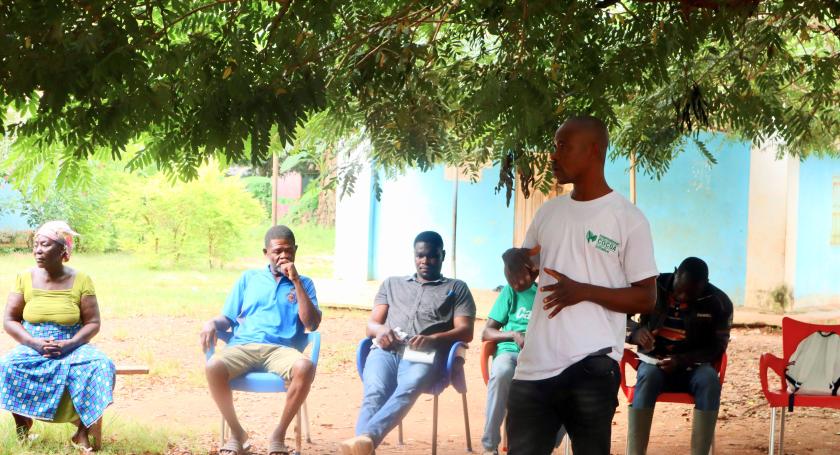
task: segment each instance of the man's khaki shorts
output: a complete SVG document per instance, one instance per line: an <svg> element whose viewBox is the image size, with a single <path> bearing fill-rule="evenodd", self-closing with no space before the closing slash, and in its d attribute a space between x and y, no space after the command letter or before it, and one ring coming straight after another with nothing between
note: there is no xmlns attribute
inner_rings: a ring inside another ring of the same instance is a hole
<svg viewBox="0 0 840 455"><path fill-rule="evenodd" d="M261 370L277 374L287 381L291 380L291 375L294 364L300 359L306 359L305 355L294 348L269 344L250 343L240 345L228 346L214 354L212 358L224 364L227 369L231 379L235 378L253 370Z"/></svg>

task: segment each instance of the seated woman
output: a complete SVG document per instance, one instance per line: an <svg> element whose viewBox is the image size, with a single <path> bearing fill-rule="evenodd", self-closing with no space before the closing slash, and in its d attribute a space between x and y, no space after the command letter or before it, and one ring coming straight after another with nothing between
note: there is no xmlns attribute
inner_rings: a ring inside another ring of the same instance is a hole
<svg viewBox="0 0 840 455"><path fill-rule="evenodd" d="M100 351L88 344L100 329L100 316L92 280L86 275L63 265L70 258L75 232L63 221L51 221L43 225L35 234L33 251L37 267L18 274L15 287L9 295L4 318L4 330L20 344L0 360L0 407L13 413L19 437L26 437L34 419L55 422L73 422L78 428L72 439L73 444L87 451L98 449L101 442L101 418L106 407L111 404L115 378L115 365Z"/></svg>

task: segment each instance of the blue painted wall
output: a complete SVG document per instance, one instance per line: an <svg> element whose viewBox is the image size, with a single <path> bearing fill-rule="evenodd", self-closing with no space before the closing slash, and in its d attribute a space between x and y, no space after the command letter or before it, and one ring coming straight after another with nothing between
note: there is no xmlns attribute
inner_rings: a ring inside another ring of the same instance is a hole
<svg viewBox="0 0 840 455"><path fill-rule="evenodd" d="M745 296L747 231L749 195L749 143L732 141L721 135L708 135L703 137L707 147L719 162L712 166L694 145L690 146L673 161L667 173L659 181L639 173L637 180L637 203L651 223L657 265L662 273L671 271L687 256L698 256L709 264L711 281L729 295L735 305L743 305ZM629 197L629 162L623 158L608 163L606 168L607 180L614 189Z"/></svg>
<svg viewBox="0 0 840 455"><path fill-rule="evenodd" d="M25 219L17 213L8 211L5 209L20 199L20 194L7 183L0 181L0 230L9 231L25 230L30 228Z"/></svg>
<svg viewBox="0 0 840 455"><path fill-rule="evenodd" d="M426 173L411 168L404 174L390 178L379 177L382 190L381 201L372 200L373 208L371 228L374 232L372 245L371 278L380 279L394 275L406 275L414 272L412 243L416 234L424 230L436 230L443 238L448 257L444 264L444 274L452 277L452 212L454 182L444 178L444 167L438 165ZM459 181L457 248L457 277L465 281L473 288L493 288L504 283L500 254L510 245L513 235L514 219L513 204L506 208L504 195L493 193L498 177L498 168L489 168L482 171L482 179L476 183Z"/></svg>
<svg viewBox="0 0 840 455"><path fill-rule="evenodd" d="M794 290L794 299L819 299L833 295L840 295L840 245L831 245L831 238L833 178L840 177L840 159L819 159L811 158L800 163L797 242L796 276Z"/></svg>
<svg viewBox="0 0 840 455"><path fill-rule="evenodd" d="M746 256L749 179L749 143L730 141L721 135L705 136L708 147L718 161L718 165L710 165L696 147L689 147L673 161L667 174L658 181L640 173L637 183L638 204L651 222L657 263L661 272L668 272L687 256L699 256L709 263L712 281L726 292L736 305L743 305L746 276ZM425 173L413 169L393 178L382 178L382 199L373 202L372 220L371 279L413 273L412 239L420 230L436 230L441 234L451 259L453 182L444 178L444 168L439 166ZM499 169L484 169L481 181L475 184L461 182L459 188L459 221L458 225L457 276L475 288L492 288L505 282L499 257L512 240L514 223L513 207L506 207L503 194L494 194ZM606 173L610 185L627 197L629 193L628 161L621 159L608 163ZM445 262L444 273L451 276L451 260Z"/></svg>

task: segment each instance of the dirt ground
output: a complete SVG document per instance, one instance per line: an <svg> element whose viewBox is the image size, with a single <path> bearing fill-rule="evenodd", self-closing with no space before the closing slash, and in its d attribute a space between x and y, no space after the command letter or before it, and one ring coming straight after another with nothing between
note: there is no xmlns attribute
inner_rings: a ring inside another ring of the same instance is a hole
<svg viewBox="0 0 840 455"><path fill-rule="evenodd" d="M147 376L119 377L112 413L122 419L164 426L197 437L203 453L215 454L218 446L220 417L203 383L203 357L198 346L198 334L202 321L182 318L144 318L107 321L95 342L119 364L149 363L154 373ZM328 311L321 328L323 339L318 373L308 403L310 415L312 443L303 445L303 454L335 454L340 441L352 435L362 388L355 369L355 346L363 334L364 312ZM768 453L769 412L761 393L758 377L758 358L761 352L781 352L781 333L774 329L735 329L729 351L730 362L723 393L721 415L717 436L718 454L757 454ZM785 454L840 454L840 412L802 408L788 416ZM683 454L689 451L691 408L685 405L662 404L657 407L650 447L650 454ZM266 437L277 420L284 400L281 396L237 393L235 399L239 414L254 443L253 453L266 453ZM423 395L405 419L405 446L397 446L396 433L389 434L377 454L426 454L430 452L432 417L432 396ZM464 423L460 397L450 388L440 398L439 454L456 454L466 452ZM480 451L486 389L481 378L479 366L479 341L471 343L467 358L469 417L472 444L475 451ZM612 453L623 454L626 434L626 402L622 397L614 422ZM170 454L189 454L188 444L174 443ZM0 353L12 346L8 337L0 337ZM476 325L477 341L484 321Z"/></svg>

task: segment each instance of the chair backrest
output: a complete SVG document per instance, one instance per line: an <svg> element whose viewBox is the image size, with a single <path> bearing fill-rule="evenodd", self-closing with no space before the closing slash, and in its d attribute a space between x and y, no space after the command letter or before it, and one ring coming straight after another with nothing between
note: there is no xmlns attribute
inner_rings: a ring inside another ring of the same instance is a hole
<svg viewBox="0 0 840 455"><path fill-rule="evenodd" d="M490 365L492 361L492 358L495 354L497 347L497 342L493 341L484 341L481 346L481 350L480 354L481 364L480 364L482 376L485 384L489 382L490 369Z"/></svg>
<svg viewBox="0 0 840 455"><path fill-rule="evenodd" d="M840 325L813 324L785 317L782 322L783 353L785 362L789 362L790 358L796 350L802 340L817 331L828 332L832 332L840 334Z"/></svg>
<svg viewBox="0 0 840 455"><path fill-rule="evenodd" d="M440 370L439 372L440 376L428 386L424 393L438 394L451 384L460 393L466 393L466 381L463 369L467 344L462 342L454 342L448 351L448 355L445 362L438 363ZM371 350L373 340L370 338L364 338L360 342L357 348L356 355L357 374L362 378L367 358ZM441 351L440 354L445 354L447 351ZM455 374L452 373L457 369L459 371Z"/></svg>
<svg viewBox="0 0 840 455"><path fill-rule="evenodd" d="M360 378L364 377L363 376L363 372L367 357L370 352L372 345L372 339L366 337L360 341L356 354L356 360L357 372Z"/></svg>

